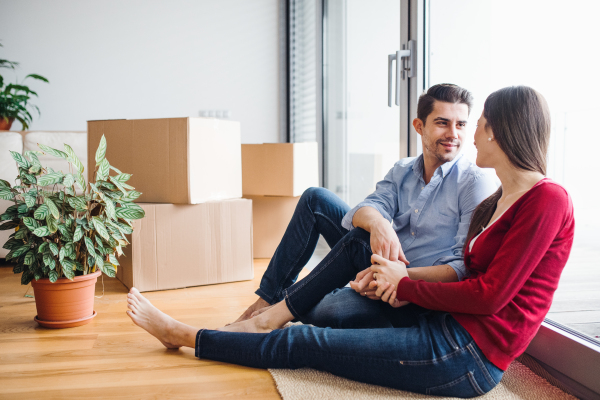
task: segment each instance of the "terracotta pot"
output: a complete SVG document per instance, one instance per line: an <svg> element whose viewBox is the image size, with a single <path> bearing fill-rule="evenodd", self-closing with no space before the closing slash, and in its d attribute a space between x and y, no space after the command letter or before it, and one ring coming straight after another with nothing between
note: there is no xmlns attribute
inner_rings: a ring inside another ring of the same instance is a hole
<svg viewBox="0 0 600 400"><path fill-rule="evenodd" d="M15 118L10 118L9 117L8 122L4 119L5 118L0 116L0 131L4 130L9 131Z"/></svg>
<svg viewBox="0 0 600 400"><path fill-rule="evenodd" d="M41 326L48 328L65 328L79 326L89 323L96 313L93 309L94 303L95 286L97 278L102 273L98 271L94 273L82 276L76 276L72 281L66 278L62 278L53 283L47 278L36 281L35 279L31 281L34 292L35 301L38 315L34 319Z"/></svg>

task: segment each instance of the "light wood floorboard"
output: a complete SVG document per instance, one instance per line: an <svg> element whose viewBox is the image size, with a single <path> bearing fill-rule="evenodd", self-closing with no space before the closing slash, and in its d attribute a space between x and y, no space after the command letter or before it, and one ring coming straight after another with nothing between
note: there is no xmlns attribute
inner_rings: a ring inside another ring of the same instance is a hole
<svg viewBox="0 0 600 400"><path fill-rule="evenodd" d="M131 322L126 313L126 288L117 280L104 277L104 296L95 299L95 309L98 314L90 324L75 328L54 330L41 328L32 319L36 315L34 298L24 297L28 287L20 285L20 275L13 275L11 266L0 266L0 399L213 399L217 398L280 399L271 375L266 371L195 358L193 349L167 350L155 339ZM234 320L257 298L254 293L269 261L258 258L255 262L255 278L250 281L165 291L144 293L156 306L175 318L196 327L216 328ZM102 296L103 284L100 279L96 286L96 296Z"/></svg>

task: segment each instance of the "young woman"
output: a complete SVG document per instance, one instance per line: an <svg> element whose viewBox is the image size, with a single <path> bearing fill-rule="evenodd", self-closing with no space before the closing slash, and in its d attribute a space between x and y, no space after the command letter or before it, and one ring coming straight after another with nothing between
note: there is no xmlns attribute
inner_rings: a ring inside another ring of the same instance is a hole
<svg viewBox="0 0 600 400"><path fill-rule="evenodd" d="M571 248L574 231L573 209L570 197L561 186L546 178L546 160L550 131L550 119L547 104L541 95L531 88L521 86L502 89L488 96L475 135L478 167L494 168L502 184L501 188L478 206L473 215L463 254L471 276L461 282L437 283L410 280L404 264L373 255L371 267L357 275L351 286L360 294L372 290L387 304L385 313L390 323L390 328L356 329L334 329L302 325L279 329L286 323L307 314L325 295L344 284L356 271L329 268L323 261L307 277L288 288L286 299L253 318L216 330L198 329L176 321L157 309L134 288L128 293L129 315L134 322L156 337L168 348L194 347L197 357L261 368L314 368L356 380L415 392L445 396L472 397L484 394L496 386L511 362L524 351L538 330L551 305L552 298Z"/></svg>

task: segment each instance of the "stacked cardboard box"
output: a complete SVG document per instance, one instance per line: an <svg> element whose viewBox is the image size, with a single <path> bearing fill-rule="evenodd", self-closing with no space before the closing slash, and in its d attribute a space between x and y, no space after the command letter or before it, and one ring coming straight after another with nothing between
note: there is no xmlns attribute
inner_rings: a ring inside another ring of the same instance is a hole
<svg viewBox="0 0 600 400"><path fill-rule="evenodd" d="M244 198L252 199L254 236L253 243L254 258L271 258L280 242L291 219L297 204L303 192L310 187L319 186L318 175L318 148L316 143L249 144L242 145L242 185Z"/></svg>
<svg viewBox="0 0 600 400"><path fill-rule="evenodd" d="M89 169L93 172L95 152L103 134L107 139L106 157L112 165L132 175L129 183L142 193L139 204L146 212L145 218L135 221L134 229L116 277L128 287L134 286L141 291L171 289L208 284L253 279L252 230L252 204L250 200L240 198L242 193L240 126L238 122L208 118L173 118L167 119L88 121L88 151Z"/></svg>

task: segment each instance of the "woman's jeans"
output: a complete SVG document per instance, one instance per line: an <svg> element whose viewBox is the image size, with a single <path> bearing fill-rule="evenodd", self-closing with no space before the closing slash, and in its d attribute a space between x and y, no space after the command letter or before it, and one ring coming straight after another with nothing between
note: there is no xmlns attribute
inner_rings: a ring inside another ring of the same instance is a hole
<svg viewBox="0 0 600 400"><path fill-rule="evenodd" d="M371 254L369 233L359 228L348 231L341 227L341 221L349 207L331 192L321 188L311 188L303 194L284 236L256 293L271 304L285 300L290 311L301 323L314 325L293 326L263 334L239 333L205 330L199 330L196 340L196 357L262 368L313 368L358 381L422 393L447 396L470 397L481 395L492 389L501 379L503 372L486 359L465 329L448 313L428 310L413 304L395 309L386 303L366 298L347 288L341 289L361 271L369 267ZM293 283L315 249L320 233L332 249L313 271L298 283Z"/></svg>

